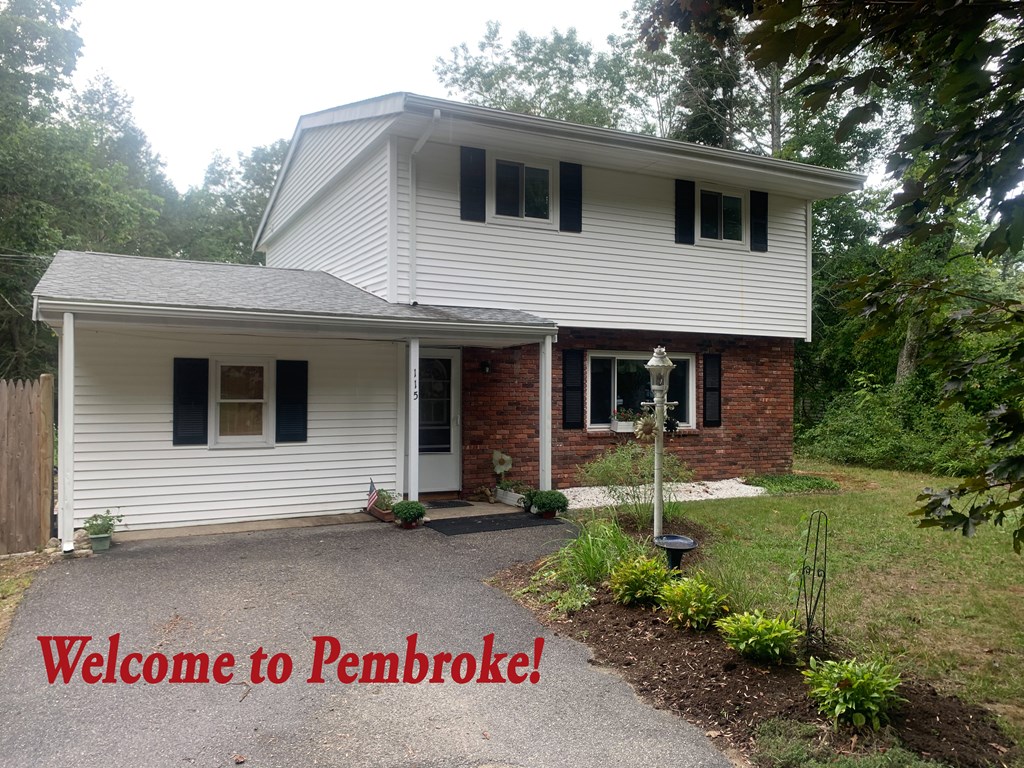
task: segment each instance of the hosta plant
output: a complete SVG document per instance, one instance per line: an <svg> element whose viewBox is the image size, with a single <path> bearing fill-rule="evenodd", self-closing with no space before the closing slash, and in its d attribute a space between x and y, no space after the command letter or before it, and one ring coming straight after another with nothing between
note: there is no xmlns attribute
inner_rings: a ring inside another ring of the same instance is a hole
<svg viewBox="0 0 1024 768"><path fill-rule="evenodd" d="M697 630L705 630L717 619L729 611L727 596L720 595L714 587L706 582L702 574L693 577L674 580L663 586L659 598L659 603L669 622L678 628L689 628Z"/></svg>
<svg viewBox="0 0 1024 768"><path fill-rule="evenodd" d="M653 558L642 555L631 559L622 561L612 570L609 583L612 594L616 602L625 605L650 605L656 603L663 587L672 578L662 557Z"/></svg>
<svg viewBox="0 0 1024 768"><path fill-rule="evenodd" d="M779 663L794 656L794 650L801 633L791 620L778 617L767 617L760 611L736 614L719 619L715 624L727 644L744 656L755 660Z"/></svg>
<svg viewBox="0 0 1024 768"><path fill-rule="evenodd" d="M809 669L802 672L810 689L810 696L818 705L820 712L833 720L836 727L842 722L851 724L858 729L870 724L872 729L877 730L889 719L889 713L902 699L895 692L902 679L890 665L877 661L862 662L855 659L839 661L821 661L812 657L809 661Z"/></svg>

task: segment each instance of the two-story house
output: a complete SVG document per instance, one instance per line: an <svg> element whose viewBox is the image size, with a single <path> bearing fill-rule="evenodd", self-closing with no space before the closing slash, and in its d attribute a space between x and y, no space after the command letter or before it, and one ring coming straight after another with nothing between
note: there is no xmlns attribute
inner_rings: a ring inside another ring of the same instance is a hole
<svg viewBox="0 0 1024 768"><path fill-rule="evenodd" d="M644 365L655 345L664 345L675 364L670 391L680 429L667 443L703 479L787 470L792 459L793 343L811 336L811 201L858 189L863 176L813 166L399 93L302 117L253 246L266 256L266 267L60 252L36 289L36 316L60 332L60 495L62 536L91 513L111 509L136 528L353 512L364 506L369 480L412 497L437 490L468 494L493 481L492 450L513 456L512 476L546 488L572 485L576 467L623 439L612 431L612 413L650 398Z"/></svg>

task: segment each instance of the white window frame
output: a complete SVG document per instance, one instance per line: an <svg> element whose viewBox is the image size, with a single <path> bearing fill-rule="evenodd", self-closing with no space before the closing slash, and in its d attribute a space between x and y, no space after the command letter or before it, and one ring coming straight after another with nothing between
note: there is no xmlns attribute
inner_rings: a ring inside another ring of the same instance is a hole
<svg viewBox="0 0 1024 768"><path fill-rule="evenodd" d="M209 396L210 409L209 418L210 429L208 448L272 447L274 443L275 428L273 403L275 398L275 361L264 358L229 358L211 358L211 376ZM258 436L220 436L220 374L222 366L261 366L264 372L263 433Z"/></svg>
<svg viewBox="0 0 1024 768"><path fill-rule="evenodd" d="M488 152L487 185L487 222L506 225L547 229L555 229L558 221L558 172L557 163L527 158L513 154ZM547 219L519 216L500 215L496 212L497 198L497 167L499 162L514 164L548 171L549 184L549 214Z"/></svg>
<svg viewBox="0 0 1024 768"><path fill-rule="evenodd" d="M594 432L609 432L611 428L610 421L593 423L590 420L592 392L592 375L591 358L640 360L646 363L650 358L650 352L615 351L609 350L587 350L586 375L585 410L587 430ZM687 399L686 408L689 418L687 422L679 421L679 430L696 430L696 353L670 353L669 357L676 363L682 360L688 361ZM612 385L612 397L613 405L617 400L617 376L613 376ZM669 415L677 412L674 408Z"/></svg>
<svg viewBox="0 0 1024 768"><path fill-rule="evenodd" d="M749 192L705 184L697 184L695 207L695 233L697 242L714 247L745 249L749 248L749 232L750 228L749 209ZM742 238L738 240L724 239L724 221L722 225L722 238L707 238L702 236L701 232L703 192L708 192L740 199L742 207L741 212Z"/></svg>

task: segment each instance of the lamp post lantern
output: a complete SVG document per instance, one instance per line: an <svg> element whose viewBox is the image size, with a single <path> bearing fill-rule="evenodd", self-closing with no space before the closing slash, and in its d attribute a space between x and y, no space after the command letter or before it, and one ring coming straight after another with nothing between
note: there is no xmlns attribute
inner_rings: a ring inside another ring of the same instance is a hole
<svg viewBox="0 0 1024 768"><path fill-rule="evenodd" d="M662 535L663 514L664 508L663 479L664 428L666 413L666 401L670 375L675 366L668 357L664 347L660 346L654 349L654 354L645 366L650 375L652 392L654 399L655 417L654 490L654 511L653 534L656 538Z"/></svg>

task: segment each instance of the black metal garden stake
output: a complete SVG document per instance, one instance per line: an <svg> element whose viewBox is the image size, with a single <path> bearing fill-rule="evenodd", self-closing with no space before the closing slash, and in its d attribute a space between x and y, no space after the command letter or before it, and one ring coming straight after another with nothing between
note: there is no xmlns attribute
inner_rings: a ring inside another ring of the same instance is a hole
<svg viewBox="0 0 1024 768"><path fill-rule="evenodd" d="M819 650L824 650L826 637L825 627L828 535L828 515L820 510L815 510L809 518L802 565L799 574L799 583L796 607L798 618L802 608L805 633L805 646L807 650L820 645Z"/></svg>

